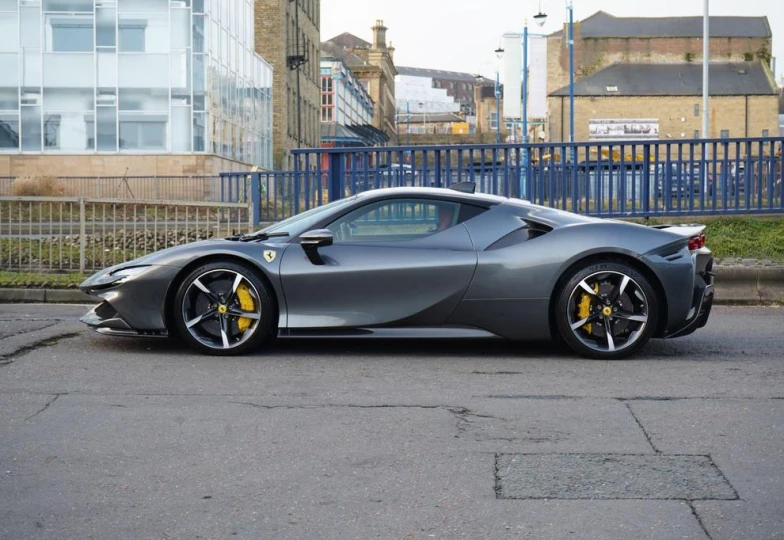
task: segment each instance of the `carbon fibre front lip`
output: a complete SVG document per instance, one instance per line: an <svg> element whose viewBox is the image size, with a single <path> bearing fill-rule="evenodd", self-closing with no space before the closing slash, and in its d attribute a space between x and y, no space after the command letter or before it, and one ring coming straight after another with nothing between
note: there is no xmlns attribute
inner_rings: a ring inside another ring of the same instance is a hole
<svg viewBox="0 0 784 540"><path fill-rule="evenodd" d="M90 311L80 318L80 322L82 322L95 331L101 334L108 335L128 337L168 337L168 331L139 331L131 328L125 320L116 312L113 316L104 318L98 314L98 310L109 302L106 301L93 307Z"/></svg>

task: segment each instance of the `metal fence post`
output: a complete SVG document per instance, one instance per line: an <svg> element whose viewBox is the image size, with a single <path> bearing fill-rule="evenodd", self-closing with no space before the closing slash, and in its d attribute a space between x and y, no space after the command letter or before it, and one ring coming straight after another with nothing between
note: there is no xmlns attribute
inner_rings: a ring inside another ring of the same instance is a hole
<svg viewBox="0 0 784 540"><path fill-rule="evenodd" d="M250 217L252 225L258 225L260 221L261 196L260 191L260 172L255 172L251 174L251 195L249 199L251 217Z"/></svg>
<svg viewBox="0 0 784 540"><path fill-rule="evenodd" d="M328 185L329 201L330 202L343 198L343 188L342 188L345 172L344 154L340 153L330 153L329 158Z"/></svg>
<svg viewBox="0 0 784 540"><path fill-rule="evenodd" d="M86 207L84 198L80 196L79 200L80 232L79 255L79 265L80 273L84 274L86 267Z"/></svg>
<svg viewBox="0 0 784 540"><path fill-rule="evenodd" d="M435 187L442 188L442 176L441 151L437 149L434 154L435 160Z"/></svg>
<svg viewBox="0 0 784 540"><path fill-rule="evenodd" d="M643 181L642 192L643 212L645 217L649 217L650 205L650 179L651 181L650 172L650 146L647 144L643 144L643 149L645 153L643 156ZM633 156L635 160L637 156Z"/></svg>

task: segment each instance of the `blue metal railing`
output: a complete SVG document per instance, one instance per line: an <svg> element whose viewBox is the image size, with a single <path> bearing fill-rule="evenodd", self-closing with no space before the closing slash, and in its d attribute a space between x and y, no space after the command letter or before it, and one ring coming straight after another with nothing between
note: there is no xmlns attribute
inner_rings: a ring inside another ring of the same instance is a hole
<svg viewBox="0 0 784 540"><path fill-rule="evenodd" d="M294 171L221 175L230 182L244 177L250 185L257 221L276 221L333 200L371 189L406 186L445 187L461 182L476 182L478 192L524 198L541 205L602 217L642 217L723 214L784 213L782 193L782 137L766 138L654 141L433 146L296 150Z"/></svg>

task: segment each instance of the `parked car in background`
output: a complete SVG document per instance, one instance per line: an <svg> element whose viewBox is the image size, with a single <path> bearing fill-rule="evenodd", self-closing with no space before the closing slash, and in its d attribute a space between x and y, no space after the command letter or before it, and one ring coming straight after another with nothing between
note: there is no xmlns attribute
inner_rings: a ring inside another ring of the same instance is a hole
<svg viewBox="0 0 784 540"><path fill-rule="evenodd" d="M651 173L655 179L659 198L664 198L669 194L671 198L697 196L702 192L709 193L713 180L713 175L708 174L708 165L700 162L692 163L679 163L664 163L652 167Z"/></svg>

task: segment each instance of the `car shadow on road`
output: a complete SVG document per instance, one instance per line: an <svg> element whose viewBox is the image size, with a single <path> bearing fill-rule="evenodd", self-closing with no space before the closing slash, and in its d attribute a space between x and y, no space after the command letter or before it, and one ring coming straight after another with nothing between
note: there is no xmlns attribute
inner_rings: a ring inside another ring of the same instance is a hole
<svg viewBox="0 0 784 540"><path fill-rule="evenodd" d="M277 339L246 355L245 358L260 359L277 359L353 357L360 358L376 357L467 358L483 357L526 360L555 359L585 360L572 352L564 345L555 341L532 342L515 342L498 339L461 339L441 340L405 339ZM191 357L198 354L190 349L180 339L134 339L97 337L92 340L92 345L112 352L124 351L130 354L141 354ZM683 340L675 341L653 340L631 358L631 360L655 360L692 359L697 348ZM701 353L698 359L704 359Z"/></svg>

